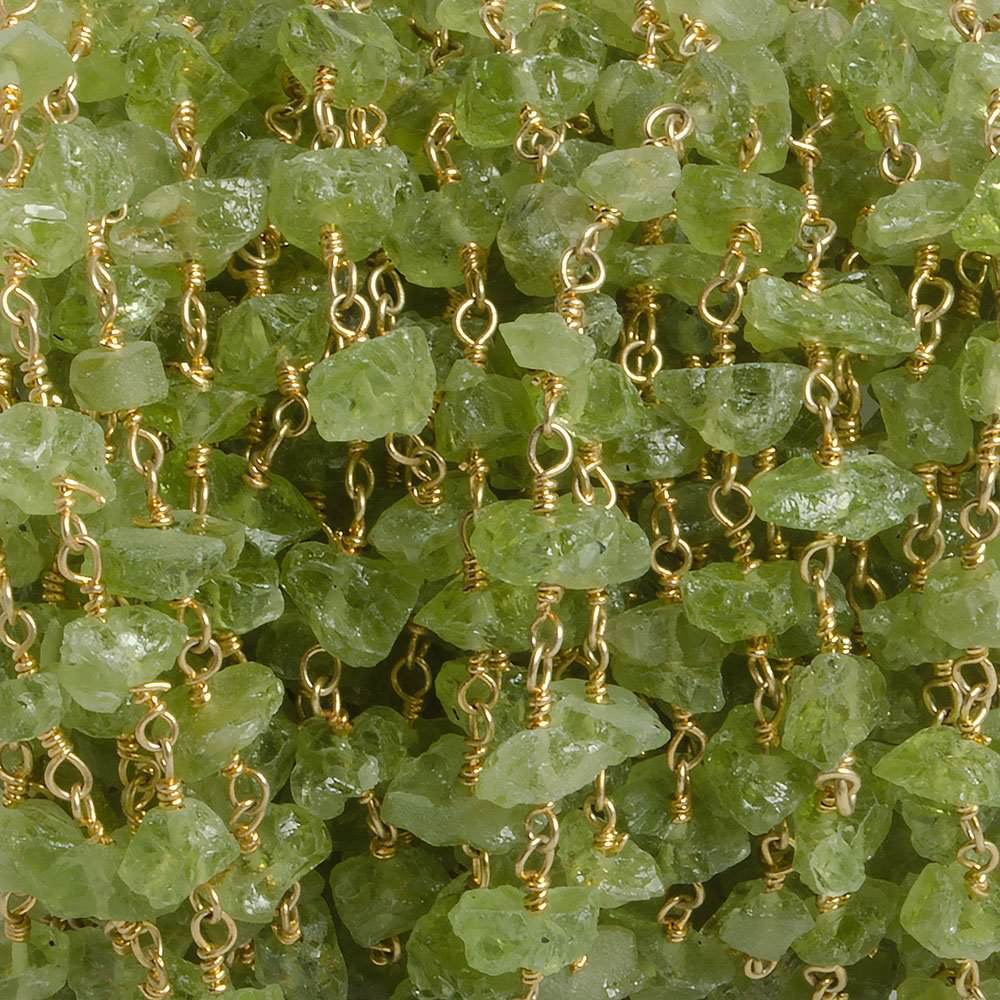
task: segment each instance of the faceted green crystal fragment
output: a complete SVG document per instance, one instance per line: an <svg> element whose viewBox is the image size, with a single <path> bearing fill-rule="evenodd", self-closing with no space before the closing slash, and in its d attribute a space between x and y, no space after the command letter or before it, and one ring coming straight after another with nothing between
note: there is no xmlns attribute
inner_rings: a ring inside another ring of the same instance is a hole
<svg viewBox="0 0 1000 1000"><path fill-rule="evenodd" d="M651 145L646 145L639 148L616 150L602 154L585 169L577 183L581 191L596 202L614 207L629 221L640 221L666 215L673 207L673 192L680 180L681 173L676 154L670 148Z"/></svg>
<svg viewBox="0 0 1000 1000"><path fill-rule="evenodd" d="M691 624L680 604L656 601L639 605L609 619L606 636L613 655L613 673L616 683L638 693L682 706L693 712L719 711L724 705L721 665L732 646L722 642L713 634Z"/></svg>
<svg viewBox="0 0 1000 1000"><path fill-rule="evenodd" d="M69 935L56 928L36 920L31 923L29 938L23 942L11 942L5 938L0 945L0 978L3 982L4 994L12 1000L44 1000L58 994L66 981L69 963Z"/></svg>
<svg viewBox="0 0 1000 1000"><path fill-rule="evenodd" d="M633 580L642 575L648 566L649 551L647 539L638 525L627 520L617 507L608 510L602 507L573 503L569 497L563 497L550 515L535 513L529 500L501 501L487 506L478 516L472 535L472 548L487 574L514 585L524 586L547 582L575 589L593 589Z"/></svg>
<svg viewBox="0 0 1000 1000"><path fill-rule="evenodd" d="M924 623L931 632L945 642L957 648L1000 645L1000 569L993 558L988 558L978 566L968 570L957 557L943 560L935 566L926 589Z"/></svg>
<svg viewBox="0 0 1000 1000"><path fill-rule="evenodd" d="M145 341L128 343L116 350L98 348L82 351L74 357L70 367L70 386L81 409L102 413L140 408L159 401L167 395L168 384L159 352L155 344Z"/></svg>
<svg viewBox="0 0 1000 1000"><path fill-rule="evenodd" d="M415 622L429 629L444 641L465 650L480 651L500 649L515 653L528 647L528 628L536 615L536 594L532 587L516 587L501 581L493 581L483 590L466 590L463 577L456 577L439 590L415 616Z"/></svg>
<svg viewBox="0 0 1000 1000"><path fill-rule="evenodd" d="M243 533L240 525L210 517L197 517L168 528L116 527L105 531L100 538L105 582L113 593L145 601L172 600L191 595L210 577L234 565L242 548ZM238 543L233 554L233 542ZM231 527L239 531L227 531Z"/></svg>
<svg viewBox="0 0 1000 1000"><path fill-rule="evenodd" d="M879 665L889 670L905 670L916 664L944 661L958 655L958 651L925 627L927 597L921 593L906 590L861 612L861 620L866 642Z"/></svg>
<svg viewBox="0 0 1000 1000"><path fill-rule="evenodd" d="M214 444L236 435L245 427L256 402L255 397L242 390L215 384L210 391L205 391L182 377L170 382L167 398L158 403L152 404L145 409L144 416L151 427L167 435L177 449L186 449L198 444Z"/></svg>
<svg viewBox="0 0 1000 1000"><path fill-rule="evenodd" d="M660 404L645 407L642 426L637 430L605 443L603 465L613 480L629 483L655 479L666 479L684 475L696 468L707 448L695 430L678 420L668 406Z"/></svg>
<svg viewBox="0 0 1000 1000"><path fill-rule="evenodd" d="M388 26L376 15L303 6L287 14L278 33L278 49L288 66L304 87L311 90L317 67L326 66L337 72L334 100L337 107L344 108L354 104L365 105L381 100L388 84L399 79L401 59L400 47Z"/></svg>
<svg viewBox="0 0 1000 1000"><path fill-rule="evenodd" d="M145 977L145 970L137 963L125 961L107 948L107 939L102 929L95 927L83 927L69 936L69 951L70 961L67 981L75 996L86 996L96 1000L113 1000L137 992Z"/></svg>
<svg viewBox="0 0 1000 1000"><path fill-rule="evenodd" d="M751 705L739 705L731 710L719 730L712 736L699 777L701 787L710 786L715 802L741 826L753 835L761 835L791 813L812 788L813 768L780 748L765 750L757 742L754 729L755 714Z"/></svg>
<svg viewBox="0 0 1000 1000"><path fill-rule="evenodd" d="M197 799L186 797L182 808L174 809L156 806L146 814L138 830L128 843L118 874L128 887L148 899L153 907L172 908L179 904L198 886L206 882L233 862L239 856L239 847L224 823L213 810Z"/></svg>
<svg viewBox="0 0 1000 1000"><path fill-rule="evenodd" d="M587 821L582 812L575 811L561 819L558 861L562 868L566 884L590 890L592 901L602 908L613 908L633 901L660 897L664 891L654 858L630 839L619 849L606 851L595 844L595 830Z"/></svg>
<svg viewBox="0 0 1000 1000"><path fill-rule="evenodd" d="M217 628L243 634L279 618L284 610L284 600L280 587L280 570L275 560L261 556L256 548L249 547L244 550L239 564L228 573L217 575L201 588L200 595L208 606L213 623Z"/></svg>
<svg viewBox="0 0 1000 1000"><path fill-rule="evenodd" d="M463 894L448 916L454 932L463 941L467 960L473 968L494 976L526 968L550 974L585 954L596 939L598 910L589 890L577 888L558 888L550 890L546 910L535 913L525 908L523 892L512 886L500 886L492 889L474 889Z"/></svg>
<svg viewBox="0 0 1000 1000"><path fill-rule="evenodd" d="M626 927L599 925L596 941L588 948L586 964L581 968L568 967L544 978L539 993L539 1000L587 1000L591 997L600 997L609 1000L619 1000L634 995L647 978L641 966L635 935Z"/></svg>
<svg viewBox="0 0 1000 1000"><path fill-rule="evenodd" d="M420 756L403 763L385 794L381 813L384 820L410 832L424 842L436 846L468 844L487 851L505 853L516 844L523 828L524 810L509 810L474 796L471 789L459 781L465 745L464 739L456 734L446 734Z"/></svg>
<svg viewBox="0 0 1000 1000"><path fill-rule="evenodd" d="M521 730L499 745L487 759L477 790L480 797L505 807L556 800L586 785L603 769L666 743L667 734L652 710L631 692L616 686L608 687L608 702L597 704L587 700L583 680L560 680L551 686L554 700L550 727Z"/></svg>
<svg viewBox="0 0 1000 1000"><path fill-rule="evenodd" d="M814 921L805 902L791 890L769 891L759 880L737 884L715 916L720 939L736 950L766 961L776 961L781 958L795 939L812 929Z"/></svg>
<svg viewBox="0 0 1000 1000"><path fill-rule="evenodd" d="M269 667L259 663L248 662L237 664L218 673L206 682L207 704L195 706L184 687L180 686L171 691L166 700L168 707L177 719L185 738L177 743L174 751L178 773L191 780L198 780L218 771L232 759L233 755L254 741L265 731L270 720L281 704L284 693L282 684Z"/></svg>
<svg viewBox="0 0 1000 1000"><path fill-rule="evenodd" d="M992 255L1000 254L1000 159L994 158L986 166L974 189L972 197L956 223L953 234L956 243L964 249Z"/></svg>
<svg viewBox="0 0 1000 1000"><path fill-rule="evenodd" d="M17 741L35 739L47 731L59 725L63 712L63 702L58 682L52 674L36 673L0 680L0 740L10 743Z"/></svg>
<svg viewBox="0 0 1000 1000"><path fill-rule="evenodd" d="M724 254L733 229L738 223L751 223L764 236L763 255L766 260L780 260L792 247L797 237L798 223L804 208L804 198L798 190L757 174L740 172L735 167L691 164L684 168L676 194L679 224L693 246L701 252L718 256Z"/></svg>
<svg viewBox="0 0 1000 1000"><path fill-rule="evenodd" d="M86 218L81 207L62 191L42 194L14 188L5 188L0 191L0 243L5 253L20 252L28 255L35 263L34 271L42 278L56 277L84 256L86 248Z"/></svg>
<svg viewBox="0 0 1000 1000"><path fill-rule="evenodd" d="M291 946L279 942L272 934L261 934L256 938L254 973L259 983L280 986L286 997L298 995L327 997L331 1000L347 1000L347 970L326 905L318 900L300 905L299 909L302 938Z"/></svg>
<svg viewBox="0 0 1000 1000"><path fill-rule="evenodd" d="M787 562L765 563L746 573L737 563L715 562L701 569L685 574L682 579L685 613L691 624L715 635L725 643L732 643L755 636L769 634L779 635L798 622L809 619L811 595L800 579L797 567Z"/></svg>
<svg viewBox="0 0 1000 1000"><path fill-rule="evenodd" d="M44 873L63 854L83 842L84 834L66 811L54 802L42 799L27 799L0 810L0 890L31 893L44 885Z"/></svg>
<svg viewBox="0 0 1000 1000"><path fill-rule="evenodd" d="M79 705L90 711L114 712L128 700L131 688L153 680L172 667L186 638L186 631L179 622L152 608L137 605L109 608L103 619L87 616L70 621L63 630L57 671L60 683Z"/></svg>
<svg viewBox="0 0 1000 1000"><path fill-rule="evenodd" d="M870 879L842 905L817 915L814 926L796 940L792 946L796 954L806 963L852 965L871 953L880 943L896 911L898 888L892 883L876 879Z"/></svg>
<svg viewBox="0 0 1000 1000"><path fill-rule="evenodd" d="M500 325L500 333L511 352L515 362L523 368L545 371L557 375L570 375L593 359L596 349L594 341L572 330L560 315L553 313L523 314L515 321Z"/></svg>
<svg viewBox="0 0 1000 1000"><path fill-rule="evenodd" d="M986 421L1000 411L1000 345L984 337L972 335L966 342L956 369L959 381L959 397L965 413L974 420Z"/></svg>
<svg viewBox="0 0 1000 1000"><path fill-rule="evenodd" d="M390 936L407 932L430 906L438 892L448 880L445 870L430 851L417 847L405 847L387 859L376 858L368 854L356 855L339 862L331 871L330 882L334 902L338 914L354 940L363 947L370 947Z"/></svg>
<svg viewBox="0 0 1000 1000"><path fill-rule="evenodd" d="M248 178L207 179L197 178L157 188L132 207L126 219L111 229L111 242L116 254L142 267L161 267L195 259L204 265L209 276L220 271L234 252L254 238L265 227L264 205L267 189L263 182Z"/></svg>
<svg viewBox="0 0 1000 1000"><path fill-rule="evenodd" d="M346 555L324 544L312 542L296 545L283 562L283 585L309 623L321 644L332 654L341 657L352 666L373 667L387 655L416 603L420 575L408 567L396 566L380 558Z"/></svg>
<svg viewBox="0 0 1000 1000"><path fill-rule="evenodd" d="M656 377L655 387L658 398L684 421L697 429L707 444L716 449L741 455L752 455L781 441L790 429L801 408L802 392L807 370L799 365L771 363L749 363L710 368L693 368L664 371Z"/></svg>
<svg viewBox="0 0 1000 1000"><path fill-rule="evenodd" d="M27 514L51 514L58 494L53 481L63 477L74 479L95 491L106 500L114 500L115 484L106 470L103 431L97 422L72 410L25 402L16 404L0 414L0 499L11 501ZM74 509L81 514L92 512L100 505L86 494L76 491Z"/></svg>
<svg viewBox="0 0 1000 1000"><path fill-rule="evenodd" d="M269 923L283 894L293 883L325 860L331 851L330 835L323 821L295 805L271 803L258 830L262 841L256 851L248 855L244 854L217 884L223 907L234 919L251 923Z"/></svg>
<svg viewBox="0 0 1000 1000"><path fill-rule="evenodd" d="M938 806L920 798L903 795L899 804L899 812L908 828L910 843L919 856L932 861L949 863L955 859L956 853L965 840L961 828L955 829L955 814L951 808ZM980 810L981 821L989 826L997 814L995 808L985 808Z"/></svg>
<svg viewBox="0 0 1000 1000"><path fill-rule="evenodd" d="M1000 804L1000 756L976 741L964 738L957 730L949 726L935 726L919 730L901 744L893 748L876 764L874 771L877 776L931 802L955 807Z"/></svg>
<svg viewBox="0 0 1000 1000"><path fill-rule="evenodd" d="M880 247L897 248L902 244L926 244L949 234L969 200L968 191L961 185L950 181L930 179L919 179L902 185L892 194L880 199L866 221L868 238Z"/></svg>
<svg viewBox="0 0 1000 1000"><path fill-rule="evenodd" d="M774 275L762 275L750 283L744 308L747 323L746 336L750 344L761 351L798 346L802 341L815 340L826 345L879 356L910 352L917 346L918 336L909 322L893 314L887 301L861 285L842 283L832 285L817 294Z"/></svg>
<svg viewBox="0 0 1000 1000"><path fill-rule="evenodd" d="M389 434L417 434L424 428L432 409L437 377L424 332L416 325L405 325L384 336L362 342L336 353L314 367L309 377L309 399L319 435L328 441L375 440Z"/></svg>
<svg viewBox="0 0 1000 1000"><path fill-rule="evenodd" d="M171 118L177 105L186 99L195 102L197 110L195 126L198 137L203 141L250 96L212 57L207 49L184 26L161 19L146 26L130 44L128 58L129 85L126 109L131 119L166 133L170 132Z"/></svg>
<svg viewBox="0 0 1000 1000"><path fill-rule="evenodd" d="M843 535L852 540L865 540L895 524L916 511L926 499L925 488L916 476L899 468L888 459L880 454L852 451L845 454L840 466L825 468L809 457L794 458L775 469L756 477L751 486L754 506L760 518L784 527Z"/></svg>
<svg viewBox="0 0 1000 1000"><path fill-rule="evenodd" d="M497 236L497 244L503 256L505 265L520 291L527 295L552 296L552 276L558 273L561 257L567 248L576 244L593 215L586 197L577 190L549 183L539 185L527 184L519 188L508 201L504 219Z"/></svg>
<svg viewBox="0 0 1000 1000"><path fill-rule="evenodd" d="M1000 947L1000 895L993 884L986 898L972 897L965 879L966 869L957 863L945 864L931 863L923 869L911 887L900 912L899 919L903 929L929 951L941 958L985 960Z"/></svg>
<svg viewBox="0 0 1000 1000"><path fill-rule="evenodd" d="M321 256L321 231L324 226L335 227L343 238L347 257L352 260L362 259L378 247L390 225L398 191L409 180L406 159L397 148L383 150L323 149L302 153L294 158L276 164L271 179L267 214L289 242L315 256Z"/></svg>
<svg viewBox="0 0 1000 1000"><path fill-rule="evenodd" d="M842 756L864 740L888 714L885 681L877 665L870 659L836 652L818 654L807 666L796 667L790 679L788 700L781 742L786 749L821 768L830 767Z"/></svg>
<svg viewBox="0 0 1000 1000"><path fill-rule="evenodd" d="M703 19L725 39L735 42L747 42L768 43L779 33L787 15L787 11L775 0L751 0L735 8L723 0L666 0L665 9L672 14L684 12Z"/></svg>
<svg viewBox="0 0 1000 1000"><path fill-rule="evenodd" d="M29 107L62 84L73 71L73 65L64 45L29 20L5 27L0 37L0 79L19 88L21 105Z"/></svg>
<svg viewBox="0 0 1000 1000"><path fill-rule="evenodd" d="M567 390L562 397L556 411L557 417L578 440L601 442L609 441L638 432L648 426L647 411L637 388L628 377L620 364L599 358L574 374L567 382Z"/></svg>
<svg viewBox="0 0 1000 1000"><path fill-rule="evenodd" d="M940 365L934 365L920 380L916 379L905 369L895 369L881 373L872 380L872 389L881 406L880 412L886 427L889 449L895 460L904 465L912 465L928 461L957 464L963 460L972 444L972 425L962 408L958 393L958 379L950 370Z"/></svg>

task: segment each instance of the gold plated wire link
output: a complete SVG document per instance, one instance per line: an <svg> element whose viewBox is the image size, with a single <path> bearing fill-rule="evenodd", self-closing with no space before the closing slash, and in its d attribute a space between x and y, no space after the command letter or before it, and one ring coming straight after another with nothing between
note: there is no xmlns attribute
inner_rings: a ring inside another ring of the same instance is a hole
<svg viewBox="0 0 1000 1000"><path fill-rule="evenodd" d="M49 378L47 361L41 350L40 314L38 302L24 284L35 263L29 256L15 251L7 254L3 288L0 294L0 312L11 325L11 338L13 347L22 360L21 369L28 392L29 401L48 406L58 406L62 403Z"/></svg>
<svg viewBox="0 0 1000 1000"><path fill-rule="evenodd" d="M227 959L235 949L238 937L237 927L231 916L224 910L215 888L209 885L201 885L191 893L190 902L193 912L190 924L190 929L201 967L202 979L208 993L214 995L226 993L230 986ZM220 940L213 942L207 934L208 928L214 928L213 935L221 931Z"/></svg>

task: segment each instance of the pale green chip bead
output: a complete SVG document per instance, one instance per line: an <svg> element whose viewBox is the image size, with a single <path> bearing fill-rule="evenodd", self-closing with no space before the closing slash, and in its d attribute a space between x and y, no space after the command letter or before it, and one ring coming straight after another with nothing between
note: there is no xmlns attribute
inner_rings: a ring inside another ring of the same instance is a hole
<svg viewBox="0 0 1000 1000"><path fill-rule="evenodd" d="M63 714L63 700L57 679L51 673L32 673L0 681L0 739L6 743L36 739L44 733L59 725Z"/></svg>
<svg viewBox="0 0 1000 1000"><path fill-rule="evenodd" d="M616 150L602 154L585 169L576 184L584 194L598 202L618 209L626 220L637 221L656 218L667 214L673 207L673 193L680 179L680 166L675 152L667 147L647 145L632 149Z"/></svg>
<svg viewBox="0 0 1000 1000"><path fill-rule="evenodd" d="M0 79L5 84L14 84L20 91L20 103L22 108L27 108L61 85L73 71L73 64L62 41L58 41L29 20L5 27L0 35Z"/></svg>
<svg viewBox="0 0 1000 1000"><path fill-rule="evenodd" d="M81 409L99 413L138 409L166 398L169 388L159 351L154 343L147 341L134 341L117 349L95 348L82 351L74 357L70 367L70 386Z"/></svg>
<svg viewBox="0 0 1000 1000"><path fill-rule="evenodd" d="M500 333L511 352L515 362L524 368L548 372L557 375L570 375L593 359L596 351L596 345L591 339L570 328L560 315L553 313L530 314L526 312L512 322L500 324Z"/></svg>
<svg viewBox="0 0 1000 1000"><path fill-rule="evenodd" d="M1000 158L995 157L989 162L975 186L971 199L958 219L953 232L955 241L961 248L995 256L1000 254Z"/></svg>
<svg viewBox="0 0 1000 1000"><path fill-rule="evenodd" d="M963 408L968 416L977 421L987 421L1000 411L1000 344L985 337L973 335L967 340L956 368L959 380L959 396Z"/></svg>
<svg viewBox="0 0 1000 1000"><path fill-rule="evenodd" d="M39 1000L59 994L66 981L70 962L69 946L70 935L34 919L30 926L28 939L23 943L13 942L5 938L0 944L0 973L6 994L14 1000Z"/></svg>
<svg viewBox="0 0 1000 1000"><path fill-rule="evenodd" d="M43 196L17 188L1 188L0 193L0 243L5 253L17 252L28 255L34 263L32 270L41 278L56 277L84 256L87 244L86 231L87 219L82 206L61 192L47 193Z"/></svg>
<svg viewBox="0 0 1000 1000"><path fill-rule="evenodd" d="M376 440L390 434L417 434L423 429L432 411L437 376L425 334L417 325L404 324L389 334L349 346L316 365L310 374L307 392L319 436L328 441Z"/></svg>
<svg viewBox="0 0 1000 1000"><path fill-rule="evenodd" d="M764 961L779 961L794 940L812 928L814 920L806 903L790 889L770 892L761 881L740 883L735 887L714 917L721 940L738 951Z"/></svg>

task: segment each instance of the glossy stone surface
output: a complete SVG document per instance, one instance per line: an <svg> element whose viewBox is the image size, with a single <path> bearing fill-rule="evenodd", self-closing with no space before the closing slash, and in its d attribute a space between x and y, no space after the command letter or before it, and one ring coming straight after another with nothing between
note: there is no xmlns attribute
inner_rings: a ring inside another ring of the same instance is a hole
<svg viewBox="0 0 1000 1000"><path fill-rule="evenodd" d="M500 324L500 333L507 345L515 362L523 368L549 372L556 375L569 375L593 359L596 348L594 342L571 329L559 314L544 313L536 315L527 314L520 317L515 322Z"/></svg>
<svg viewBox="0 0 1000 1000"><path fill-rule="evenodd" d="M35 739L59 724L63 711L63 702L58 681L50 674L37 674L0 680L0 738L7 742Z"/></svg>
<svg viewBox="0 0 1000 1000"><path fill-rule="evenodd" d="M594 201L617 208L628 221L636 221L655 218L667 214L673 206L673 192L682 176L675 152L667 147L644 146L634 149L605 152L586 168L579 178L578 187Z"/></svg>
<svg viewBox="0 0 1000 1000"><path fill-rule="evenodd" d="M70 385L81 408L97 412L106 412L135 409L158 401L167 395L168 385L158 350L153 343L140 341L124 346L116 352L98 348L81 352L74 357L70 372Z"/></svg>

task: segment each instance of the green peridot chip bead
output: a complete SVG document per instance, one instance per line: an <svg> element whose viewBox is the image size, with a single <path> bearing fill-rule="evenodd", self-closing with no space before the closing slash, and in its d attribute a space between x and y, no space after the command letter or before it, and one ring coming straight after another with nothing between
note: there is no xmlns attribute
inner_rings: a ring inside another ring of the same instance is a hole
<svg viewBox="0 0 1000 1000"><path fill-rule="evenodd" d="M603 995L616 998L638 995L636 991L646 982L647 977L641 965L634 934L628 928L599 924L596 939L587 952L587 963L581 968L575 968L571 965L545 977L539 991L539 1000L586 1000L591 997Z"/></svg>
<svg viewBox="0 0 1000 1000"><path fill-rule="evenodd" d="M177 449L187 449L199 444L214 444L238 434L245 427L257 400L248 392L223 385L214 385L210 391L204 391L184 378L170 379L167 397L159 402L151 404L144 410L144 418L152 428L165 434Z"/></svg>
<svg viewBox="0 0 1000 1000"><path fill-rule="evenodd" d="M414 325L405 325L386 335L362 342L340 351L315 366L309 377L309 399L319 435L329 441L375 440L389 434L416 434L422 430L431 412L436 381L434 365L423 330Z"/></svg>
<svg viewBox="0 0 1000 1000"><path fill-rule="evenodd" d="M305 994L327 997L331 1000L347 1000L348 994L347 971L326 904L315 900L299 906L302 938L291 946L283 944L274 935L260 934L255 941L255 962L254 973L258 983L282 988L285 997Z"/></svg>
<svg viewBox="0 0 1000 1000"><path fill-rule="evenodd" d="M1000 254L1000 159L994 158L988 164L977 182L971 199L958 219L954 231L955 241L964 249L991 255Z"/></svg>
<svg viewBox="0 0 1000 1000"><path fill-rule="evenodd" d="M62 191L42 195L15 188L0 189L0 242L5 254L15 252L26 254L35 262L35 271L42 278L56 277L84 256L86 249L86 218L80 205Z"/></svg>
<svg viewBox="0 0 1000 1000"><path fill-rule="evenodd" d="M594 358L596 346L593 340L572 330L560 315L552 313L524 314L514 321L500 325L500 333L508 347L515 362L523 368L543 371L563 376L572 374Z"/></svg>
<svg viewBox="0 0 1000 1000"><path fill-rule="evenodd" d="M59 725L63 714L63 701L58 681L53 675L45 673L34 673L0 681L0 738L6 743L36 739L41 735Z"/></svg>
<svg viewBox="0 0 1000 1000"><path fill-rule="evenodd" d="M942 641L958 648L995 646L1000 641L1000 570L994 558L988 558L975 568L967 569L959 558L941 560L934 568L927 585L924 604L926 627Z"/></svg>
<svg viewBox="0 0 1000 1000"><path fill-rule="evenodd" d="M454 932L464 943L467 960L472 967L494 977L526 967L544 973L554 972L585 954L597 936L598 907L589 890L578 888L556 888L549 891L547 908L538 913L525 909L523 892L512 886L501 886L491 889L474 889L463 894L448 916Z"/></svg>
<svg viewBox="0 0 1000 1000"><path fill-rule="evenodd" d="M866 642L876 662L887 670L906 670L917 664L937 662L954 658L960 653L927 627L927 596L923 593L911 590L905 590L862 611L860 617Z"/></svg>
<svg viewBox="0 0 1000 1000"><path fill-rule="evenodd" d="M959 397L965 413L974 420L985 421L1000 412L1000 345L986 337L973 335L967 340L956 368L959 381Z"/></svg>
<svg viewBox="0 0 1000 1000"><path fill-rule="evenodd" d="M673 192L680 180L681 172L677 157L672 149L654 145L646 145L639 148L616 150L602 154L583 171L577 183L580 190L595 201L618 209L627 221L641 221L666 215L674 205Z"/></svg>
<svg viewBox="0 0 1000 1000"><path fill-rule="evenodd" d="M794 941L792 947L797 956L805 962L818 964L833 963L850 966L866 957L882 941L898 905L899 889L893 883L873 878L868 880L839 907L818 913L813 927Z"/></svg>
<svg viewBox="0 0 1000 1000"><path fill-rule="evenodd" d="M137 409L162 400L168 394L168 384L159 352L155 344L147 341L136 341L115 350L96 348L82 351L74 357L70 367L70 385L79 406L83 409L99 413Z"/></svg>
<svg viewBox="0 0 1000 1000"><path fill-rule="evenodd" d="M89 711L114 712L129 699L131 688L155 679L172 667L186 638L186 632L179 622L149 607L137 605L108 608L103 618L84 616L69 622L63 630L57 671L60 684L78 704Z"/></svg>
<svg viewBox="0 0 1000 1000"><path fill-rule="evenodd" d="M840 465L826 469L809 457L794 458L774 470L761 474L752 482L753 503L758 515L765 520L784 527L842 535L853 540L865 540L915 513L926 498L925 488L916 476L899 468L883 455L853 451L845 454Z"/></svg>
<svg viewBox="0 0 1000 1000"><path fill-rule="evenodd" d="M713 919L722 941L739 951L765 961L779 961L794 940L812 929L814 920L806 903L791 890L770 891L759 880L740 884L735 887Z"/></svg>
<svg viewBox="0 0 1000 1000"><path fill-rule="evenodd" d="M415 604L421 575L412 568L393 565L386 560L364 556L348 556L322 543L309 542L294 546L285 559L282 571L284 588L308 621L318 640L330 653L357 667L373 667L388 654Z"/></svg>
<svg viewBox="0 0 1000 1000"><path fill-rule="evenodd" d="M57 995L62 992L68 973L70 936L60 930L34 920L30 926L28 939L23 942L12 942L6 939L0 944L0 971L6 992L17 1000L36 1000Z"/></svg>
<svg viewBox="0 0 1000 1000"><path fill-rule="evenodd" d="M487 575L517 586L535 585L544 582L575 589L593 589L633 580L642 575L648 566L649 548L645 535L637 524L626 519L619 509L573 503L571 497L562 497L551 514L536 513L530 500L507 500L488 505L478 516L471 540L472 548Z"/></svg>
<svg viewBox="0 0 1000 1000"><path fill-rule="evenodd" d="M5 27L0 37L0 78L6 84L14 84L20 91L20 102L23 107L29 107L63 83L74 69L63 42L57 40L29 20Z"/></svg>
<svg viewBox="0 0 1000 1000"><path fill-rule="evenodd" d="M950 233L969 200L969 193L962 185L949 181L933 179L919 179L902 185L894 192L876 202L873 213L866 218L866 230L869 239L881 248L898 248L902 245L922 245L939 239Z"/></svg>

